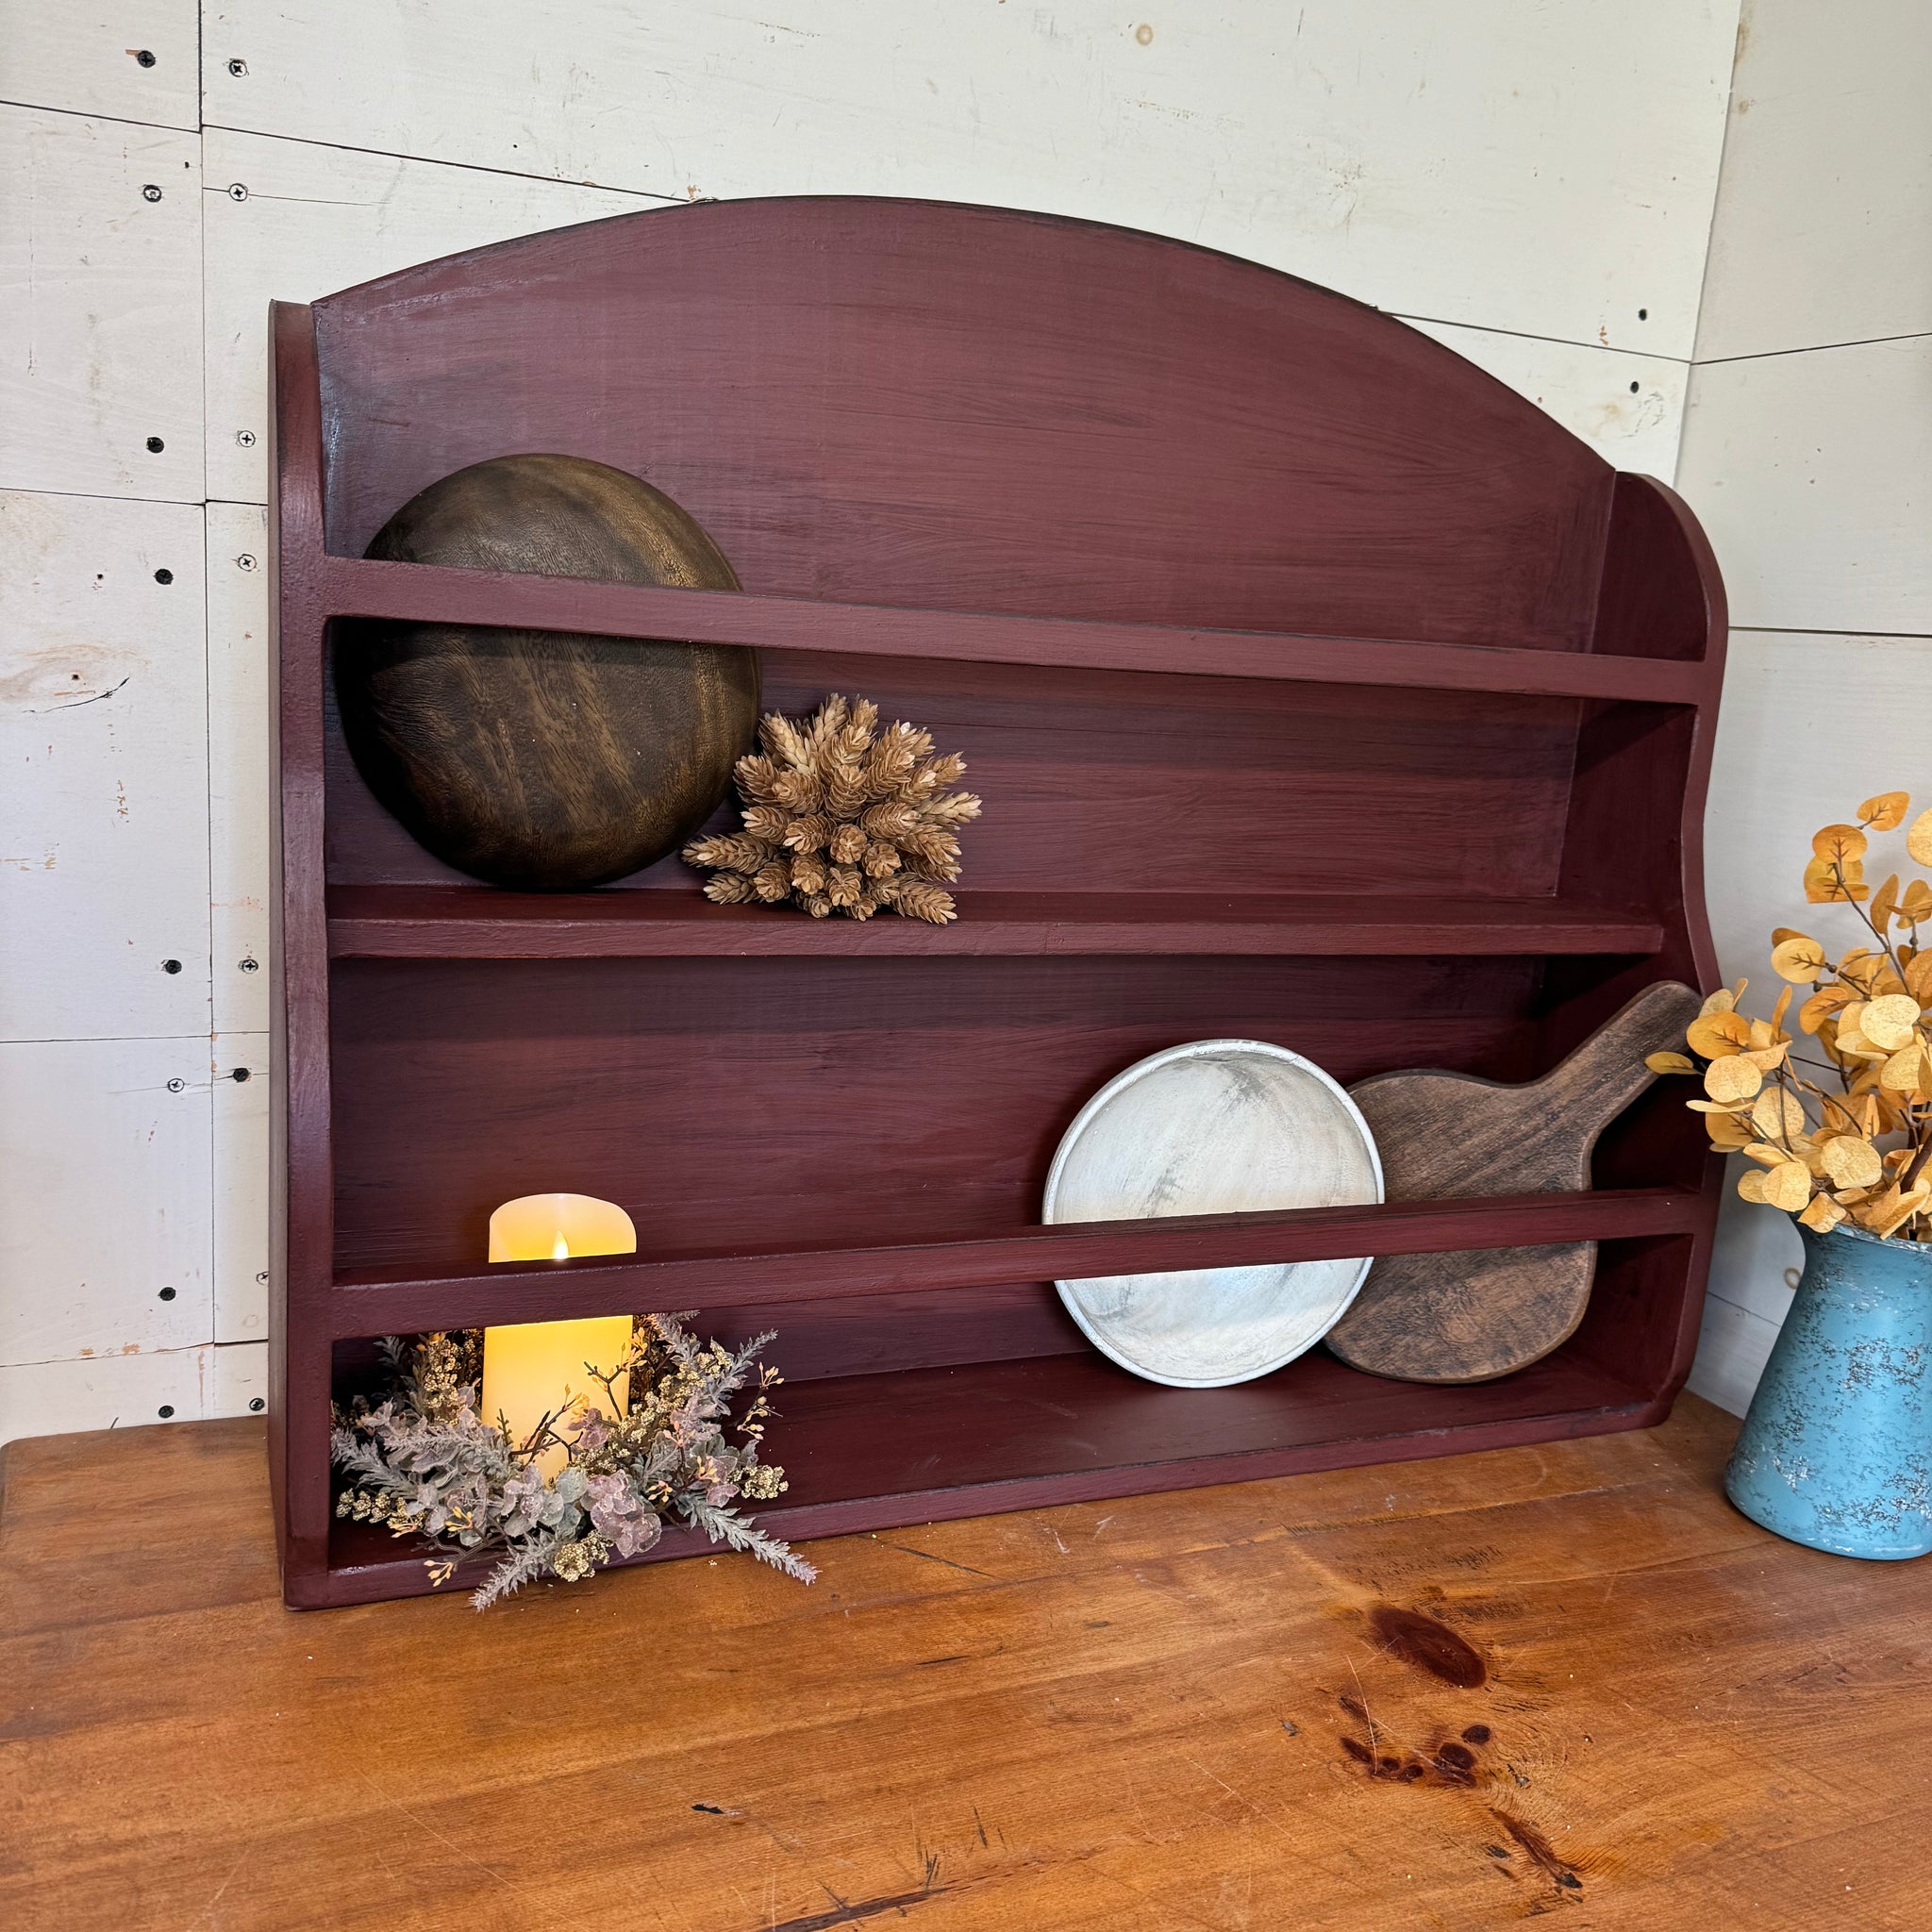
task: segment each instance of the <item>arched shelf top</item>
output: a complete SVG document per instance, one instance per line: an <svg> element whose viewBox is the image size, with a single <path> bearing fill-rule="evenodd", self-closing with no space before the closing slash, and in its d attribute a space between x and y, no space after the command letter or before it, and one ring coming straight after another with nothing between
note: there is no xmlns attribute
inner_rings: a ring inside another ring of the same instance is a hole
<svg viewBox="0 0 1932 1932"><path fill-rule="evenodd" d="M732 558L748 591L839 602L1567 650L1586 648L1596 606L1616 475L1594 452L1502 384L1402 322L1275 270L1168 238L1076 220L984 208L868 197L800 197L666 207L445 257L316 303L330 551L356 557L392 510L441 475L486 457L530 449L581 454L641 475L691 508Z"/></svg>

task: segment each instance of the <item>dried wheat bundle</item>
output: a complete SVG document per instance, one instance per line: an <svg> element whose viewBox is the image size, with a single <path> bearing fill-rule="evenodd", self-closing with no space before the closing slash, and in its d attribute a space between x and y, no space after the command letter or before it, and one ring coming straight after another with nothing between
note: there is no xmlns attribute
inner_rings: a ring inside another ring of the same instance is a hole
<svg viewBox="0 0 1932 1932"><path fill-rule="evenodd" d="M861 922L883 908L938 924L957 918L954 899L944 887L959 876L958 827L980 815L981 800L970 793L948 790L966 769L958 755L935 755L930 734L901 722L880 729L875 705L833 694L806 722L770 713L760 723L760 751L739 759L735 774L744 820L741 831L695 841L683 851L687 862L714 872L704 891L719 904L795 902L817 919L840 912Z"/></svg>

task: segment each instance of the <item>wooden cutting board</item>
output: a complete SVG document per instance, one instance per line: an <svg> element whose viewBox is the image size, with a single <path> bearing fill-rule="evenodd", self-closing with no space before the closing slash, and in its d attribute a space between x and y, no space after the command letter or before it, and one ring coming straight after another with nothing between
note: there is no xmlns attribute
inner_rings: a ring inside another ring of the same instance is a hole
<svg viewBox="0 0 1932 1932"><path fill-rule="evenodd" d="M1535 1082L1511 1087L1441 1070L1395 1072L1369 1078L1348 1090L1374 1134L1390 1202L1590 1188L1590 1155L1603 1127L1634 1101L1656 1078L1642 1063L1651 1052L1682 1048L1684 1029L1701 1009L1701 995L1679 982L1648 986L1554 1070ZM1535 1362L1563 1343L1582 1319L1593 1277L1596 1243L1589 1242L1376 1258L1354 1303L1325 1339L1330 1349L1351 1366L1386 1376L1429 1383L1463 1383L1492 1379Z"/></svg>

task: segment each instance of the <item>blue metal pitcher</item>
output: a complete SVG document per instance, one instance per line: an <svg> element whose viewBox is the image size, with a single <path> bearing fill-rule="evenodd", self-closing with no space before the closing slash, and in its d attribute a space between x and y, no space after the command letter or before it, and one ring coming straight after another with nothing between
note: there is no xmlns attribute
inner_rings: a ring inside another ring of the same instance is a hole
<svg viewBox="0 0 1932 1932"><path fill-rule="evenodd" d="M1807 1260L1793 1304L1770 1357L1726 1472L1725 1491L1740 1511L1782 1537L1825 1551L1862 1558L1899 1559L1932 1553L1932 1243L1880 1239L1862 1230L1842 1226L1820 1237L1800 1226Z"/></svg>

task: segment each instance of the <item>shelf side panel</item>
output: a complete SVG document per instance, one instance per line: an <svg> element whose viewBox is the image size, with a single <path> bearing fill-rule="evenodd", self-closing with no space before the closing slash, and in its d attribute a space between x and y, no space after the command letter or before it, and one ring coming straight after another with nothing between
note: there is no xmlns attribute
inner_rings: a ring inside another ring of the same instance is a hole
<svg viewBox="0 0 1932 1932"><path fill-rule="evenodd" d="M291 1592L325 1564L329 1521L330 1361L326 1320L334 1242L330 976L326 942L324 669L327 618L320 592L323 470L320 392L310 310L278 302L270 314L274 395L271 462L276 481L270 513L270 566L273 576L274 812L271 974L275 1004L272 1046L273 1120L270 1444L284 1581Z"/></svg>

